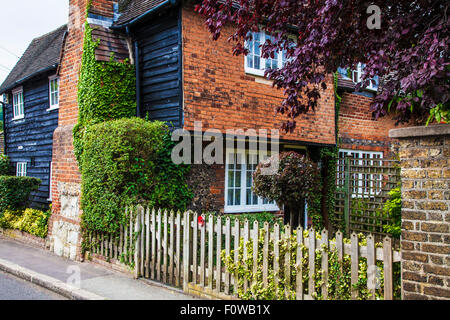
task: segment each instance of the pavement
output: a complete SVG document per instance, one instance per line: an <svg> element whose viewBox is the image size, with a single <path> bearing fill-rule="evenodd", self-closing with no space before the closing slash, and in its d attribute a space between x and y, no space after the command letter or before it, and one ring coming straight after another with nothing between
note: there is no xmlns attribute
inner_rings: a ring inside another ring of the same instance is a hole
<svg viewBox="0 0 450 320"><path fill-rule="evenodd" d="M132 276L102 267L89 262L80 263L60 257L46 250L26 245L0 236L0 271L6 272L32 283L45 288L70 299L81 300L193 300L197 298L184 294L181 289L169 287L161 284L153 284L148 281L136 280ZM11 289L11 281L0 281L0 293Z"/></svg>

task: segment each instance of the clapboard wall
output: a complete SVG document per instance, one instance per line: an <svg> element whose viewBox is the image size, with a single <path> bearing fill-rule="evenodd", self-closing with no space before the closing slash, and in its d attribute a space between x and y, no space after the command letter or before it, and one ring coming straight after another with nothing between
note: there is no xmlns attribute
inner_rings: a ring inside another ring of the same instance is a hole
<svg viewBox="0 0 450 320"><path fill-rule="evenodd" d="M12 105L8 105L6 109L6 154L10 157L12 174L16 174L16 166L17 162L27 162L27 176L35 177L43 180L38 191L32 194L32 207L38 208L43 207L47 207L49 203L49 197L50 167L52 159L52 155L53 133L58 124L58 110L46 111L49 107L49 83L48 74L37 79L30 80L22 85L24 98L24 119L18 120L12 120L13 116Z"/></svg>
<svg viewBox="0 0 450 320"><path fill-rule="evenodd" d="M139 78L141 97L141 117L147 117L151 120L158 120L173 124L174 127L178 128L182 126L182 99L181 76L182 60L181 51L181 16L179 7L166 12L160 17L154 17L142 23L133 30L139 49Z"/></svg>

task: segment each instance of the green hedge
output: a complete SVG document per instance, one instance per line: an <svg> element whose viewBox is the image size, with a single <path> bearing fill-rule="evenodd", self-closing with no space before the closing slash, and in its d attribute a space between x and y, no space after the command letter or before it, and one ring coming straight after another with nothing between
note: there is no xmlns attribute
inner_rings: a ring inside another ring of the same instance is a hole
<svg viewBox="0 0 450 320"><path fill-rule="evenodd" d="M26 205L29 199L30 193L37 190L42 180L36 178L30 177L2 176L0 176L0 213L5 211L6 209L15 208Z"/></svg>
<svg viewBox="0 0 450 320"><path fill-rule="evenodd" d="M0 175L7 175L9 172L9 157L4 154L0 154ZM1 153L1 149L0 151Z"/></svg>
<svg viewBox="0 0 450 320"><path fill-rule="evenodd" d="M86 230L107 232L114 233L118 231L120 223L124 221L123 208L128 205L135 205L140 204L178 210L184 210L192 196L186 184L184 176L188 171L190 167L174 165L170 157L170 132L167 126L160 122L151 122L138 118L127 118L118 120L104 122L89 127L84 136L84 150L81 156L82 172L82 206L83 210L82 223Z"/></svg>

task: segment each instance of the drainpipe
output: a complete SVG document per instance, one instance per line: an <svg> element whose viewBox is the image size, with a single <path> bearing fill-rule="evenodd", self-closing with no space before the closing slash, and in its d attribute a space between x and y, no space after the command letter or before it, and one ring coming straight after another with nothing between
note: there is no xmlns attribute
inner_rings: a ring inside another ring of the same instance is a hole
<svg viewBox="0 0 450 320"><path fill-rule="evenodd" d="M6 130L6 103L5 103L1 101L0 102L2 105L2 113L3 129L4 147L4 154L6 154L6 149L7 151L6 145L7 147Z"/></svg>
<svg viewBox="0 0 450 320"><path fill-rule="evenodd" d="M137 117L141 117L142 116L141 109L142 111L141 104L142 106L141 95L141 88L140 71L140 67L139 50L138 41L134 41L135 60L135 64L136 84L136 111Z"/></svg>

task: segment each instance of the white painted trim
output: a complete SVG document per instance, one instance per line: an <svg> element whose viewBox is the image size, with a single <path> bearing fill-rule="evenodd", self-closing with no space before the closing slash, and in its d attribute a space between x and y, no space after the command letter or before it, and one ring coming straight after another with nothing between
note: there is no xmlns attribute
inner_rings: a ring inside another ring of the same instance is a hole
<svg viewBox="0 0 450 320"><path fill-rule="evenodd" d="M247 63L247 59L248 55L244 57L244 67L245 73L264 77L265 70L266 59L262 57L262 54L260 57L260 63L261 69L259 69L248 67ZM278 53L277 64L277 68L282 68L283 64L283 52L281 51L279 52ZM260 35L260 43L262 47L266 41L266 33L263 31L258 32ZM245 41L245 47L247 47L247 41Z"/></svg>
<svg viewBox="0 0 450 320"><path fill-rule="evenodd" d="M48 77L49 83L48 81L49 91L49 105L50 107L45 111L51 111L57 109L59 109L60 88L60 83L59 78L57 75L53 75ZM58 92L57 90L58 96L58 102L59 103L51 105L52 99L51 82L55 80L57 80L58 84Z"/></svg>
<svg viewBox="0 0 450 320"><path fill-rule="evenodd" d="M23 176L27 176L27 162L17 162L16 167L16 176ZM20 171L19 172L19 167L21 167ZM19 174L20 172L20 175Z"/></svg>
<svg viewBox="0 0 450 320"><path fill-rule="evenodd" d="M257 150L233 150L226 150L225 167L225 176L224 199L224 213L242 213L253 212L274 211L278 211L280 210L276 204L262 204L262 198L258 197L258 205L245 205L247 188L246 181L246 174L247 170L246 157L247 154L257 154ZM240 197L241 205L228 205L228 176L229 154L236 153L241 154L241 158L243 161L241 165L241 187L240 185L241 199Z"/></svg>
<svg viewBox="0 0 450 320"><path fill-rule="evenodd" d="M12 90L12 105L13 119L11 120L19 120L24 118L25 113L24 96L23 91L23 87L19 87ZM18 96L16 95L21 95L21 101L22 99L21 108L23 110L18 110L23 112L17 116L15 110L17 106L15 104L14 100L14 96Z"/></svg>

